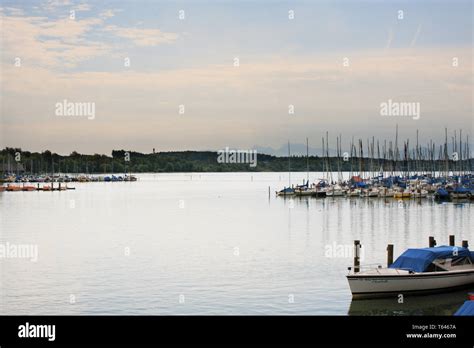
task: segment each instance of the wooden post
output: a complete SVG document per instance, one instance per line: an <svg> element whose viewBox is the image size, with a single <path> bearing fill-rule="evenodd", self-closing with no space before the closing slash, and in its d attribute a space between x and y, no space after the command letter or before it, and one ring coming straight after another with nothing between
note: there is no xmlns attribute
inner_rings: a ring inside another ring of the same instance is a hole
<svg viewBox="0 0 474 348"><path fill-rule="evenodd" d="M393 265L393 253L394 245L392 244L388 244L387 249L387 267L389 267L392 263Z"/></svg>
<svg viewBox="0 0 474 348"><path fill-rule="evenodd" d="M436 242L434 238L435 237L430 236L429 239L429 247L431 248L436 246Z"/></svg>
<svg viewBox="0 0 474 348"><path fill-rule="evenodd" d="M355 240L354 243L354 273L358 273L360 270L360 246L361 248L360 242L359 240Z"/></svg>
<svg viewBox="0 0 474 348"><path fill-rule="evenodd" d="M450 235L449 238L449 245L451 246L455 246L455 237L454 235Z"/></svg>
<svg viewBox="0 0 474 348"><path fill-rule="evenodd" d="M468 240L463 240L462 243L462 247L467 248L468 248Z"/></svg>

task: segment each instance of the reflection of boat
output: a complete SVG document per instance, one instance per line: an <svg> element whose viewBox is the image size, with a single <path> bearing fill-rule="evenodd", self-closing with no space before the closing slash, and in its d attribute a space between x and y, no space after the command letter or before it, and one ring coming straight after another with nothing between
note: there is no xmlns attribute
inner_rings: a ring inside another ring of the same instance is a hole
<svg viewBox="0 0 474 348"><path fill-rule="evenodd" d="M383 297L401 294L410 294L445 291L464 286L474 285L474 255L466 248L460 247L442 246L432 248L408 249L391 265L387 268L381 267L367 271L349 274L347 278L354 299L376 297Z"/></svg>
<svg viewBox="0 0 474 348"><path fill-rule="evenodd" d="M454 314L466 299L466 290L458 290L447 293L441 293L415 297L405 296L402 301L398 302L398 298L379 298L360 300L353 300L350 305L347 315L379 315L383 316L392 315L437 315L450 316Z"/></svg>

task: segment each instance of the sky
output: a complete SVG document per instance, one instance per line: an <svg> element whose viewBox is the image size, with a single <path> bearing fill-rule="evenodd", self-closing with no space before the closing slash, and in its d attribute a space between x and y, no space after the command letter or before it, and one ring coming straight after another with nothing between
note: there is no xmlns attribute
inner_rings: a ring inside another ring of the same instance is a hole
<svg viewBox="0 0 474 348"><path fill-rule="evenodd" d="M473 6L470 0L437 1L150 1L0 0L0 147L17 147L32 151L50 150L62 154L73 152L110 154L113 148L145 152L188 150L248 149L256 147L279 148L287 142L304 143L307 137L312 147L318 147L327 130L334 148L336 135L342 135L344 148L348 149L351 138L393 140L397 124L401 139L414 138L418 128L422 144L432 139L438 143L444 141L444 128L462 130L464 135L474 136L473 96ZM389 101L419 103L420 117L381 115L381 104ZM94 105L94 117L78 114L67 116L58 115L57 104L66 101L72 103L89 103Z"/></svg>

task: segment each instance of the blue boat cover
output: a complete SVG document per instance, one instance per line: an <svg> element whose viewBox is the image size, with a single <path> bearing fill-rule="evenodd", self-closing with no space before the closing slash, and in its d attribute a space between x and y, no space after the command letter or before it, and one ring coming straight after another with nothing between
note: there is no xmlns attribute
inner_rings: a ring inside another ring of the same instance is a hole
<svg viewBox="0 0 474 348"><path fill-rule="evenodd" d="M463 187L456 187L453 191L453 192L458 193L469 193L470 191L470 189Z"/></svg>
<svg viewBox="0 0 474 348"><path fill-rule="evenodd" d="M470 300L466 301L465 301L463 305L458 309L454 315L457 316L474 316L474 301L468 301Z"/></svg>
<svg viewBox="0 0 474 348"><path fill-rule="evenodd" d="M424 272L435 259L440 259L466 257L473 258L468 248L448 246L440 246L438 247L430 248L408 249L397 258L396 261L388 268L403 269L418 272Z"/></svg>

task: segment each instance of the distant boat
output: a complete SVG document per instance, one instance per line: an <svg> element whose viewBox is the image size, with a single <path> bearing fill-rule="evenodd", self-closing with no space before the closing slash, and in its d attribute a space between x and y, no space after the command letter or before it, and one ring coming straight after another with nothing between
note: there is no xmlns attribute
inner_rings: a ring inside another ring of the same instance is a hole
<svg viewBox="0 0 474 348"><path fill-rule="evenodd" d="M137 177L136 177L132 175L125 175L124 177L124 181L137 181Z"/></svg>
<svg viewBox="0 0 474 348"><path fill-rule="evenodd" d="M339 183L328 188L326 192L326 196L329 197L339 197L344 196L345 193L341 186L340 187Z"/></svg>
<svg viewBox="0 0 474 348"><path fill-rule="evenodd" d="M362 192L361 189L357 188L352 188L346 191L346 196L349 197L358 197L360 196Z"/></svg>
<svg viewBox="0 0 474 348"><path fill-rule="evenodd" d="M384 187L379 190L379 197L392 197L394 196L394 192L393 189Z"/></svg>
<svg viewBox="0 0 474 348"><path fill-rule="evenodd" d="M396 198L410 198L412 196L412 192L410 190L406 189L402 190L404 191L398 191L394 192L393 197Z"/></svg>
<svg viewBox="0 0 474 348"><path fill-rule="evenodd" d="M276 192L276 195L279 196L290 196L295 194L295 189L290 187L288 187Z"/></svg>
<svg viewBox="0 0 474 348"><path fill-rule="evenodd" d="M376 188L368 188L370 189L366 189L362 190L361 195L361 197L365 197L369 198L378 197L379 195L379 190Z"/></svg>
<svg viewBox="0 0 474 348"><path fill-rule="evenodd" d="M474 253L463 247L442 246L430 248L408 249L391 265L387 268L381 267L366 271L347 274L348 282L354 299L378 297L396 296L400 294L416 294L433 292L446 291L474 284Z"/></svg>
<svg viewBox="0 0 474 348"><path fill-rule="evenodd" d="M470 198L471 192L471 190L462 186L454 188L449 194L451 199L463 199Z"/></svg>
<svg viewBox="0 0 474 348"><path fill-rule="evenodd" d="M9 192L16 191L22 191L22 187L21 186L13 185L9 185L6 187L6 191L11 191Z"/></svg>
<svg viewBox="0 0 474 348"><path fill-rule="evenodd" d="M36 187L34 186L26 186L26 185L22 187L22 191L35 191L36 189Z"/></svg>
<svg viewBox="0 0 474 348"><path fill-rule="evenodd" d="M297 187L295 190L295 195L298 196L313 196L317 194L315 186L310 188L306 186L307 187Z"/></svg>
<svg viewBox="0 0 474 348"><path fill-rule="evenodd" d="M450 199L450 197L449 192L444 188L442 187L437 189L434 195L435 199L440 200L446 200Z"/></svg>
<svg viewBox="0 0 474 348"><path fill-rule="evenodd" d="M288 140L288 170L289 186L284 188L281 190L276 192L276 195L279 196L290 196L295 195L295 190L292 186L291 188L291 168L290 155L291 157L290 144Z"/></svg>
<svg viewBox="0 0 474 348"><path fill-rule="evenodd" d="M416 189L412 191L412 197L415 198L426 198L428 195L428 191L424 189Z"/></svg>

